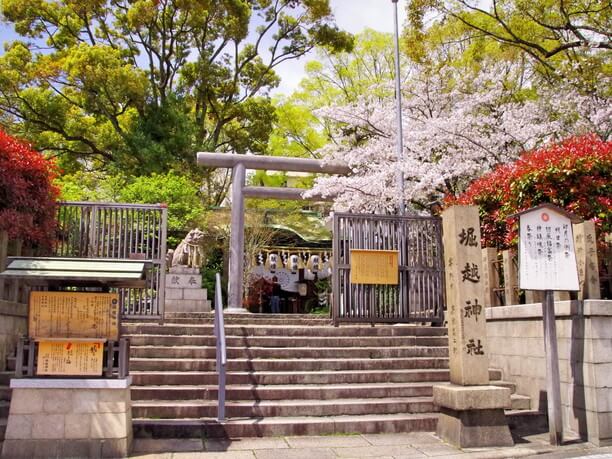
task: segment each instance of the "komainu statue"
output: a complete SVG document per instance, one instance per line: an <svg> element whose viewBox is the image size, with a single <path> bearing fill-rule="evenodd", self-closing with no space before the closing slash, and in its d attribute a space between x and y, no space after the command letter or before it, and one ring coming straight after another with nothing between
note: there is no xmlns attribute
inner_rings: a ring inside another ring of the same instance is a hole
<svg viewBox="0 0 612 459"><path fill-rule="evenodd" d="M172 258L171 267L180 266L186 266L194 268L200 268L203 262L203 244L205 235L200 229L194 229L189 232L185 238L175 249Z"/></svg>

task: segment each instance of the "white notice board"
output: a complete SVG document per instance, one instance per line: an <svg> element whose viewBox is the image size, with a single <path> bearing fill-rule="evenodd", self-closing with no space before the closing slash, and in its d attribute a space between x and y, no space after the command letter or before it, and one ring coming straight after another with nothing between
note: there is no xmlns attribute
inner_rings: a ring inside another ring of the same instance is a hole
<svg viewBox="0 0 612 459"><path fill-rule="evenodd" d="M527 290L544 290L575 291L579 290L579 284L572 229L572 224L569 218L549 208L537 208L520 215L519 260L519 288Z"/></svg>

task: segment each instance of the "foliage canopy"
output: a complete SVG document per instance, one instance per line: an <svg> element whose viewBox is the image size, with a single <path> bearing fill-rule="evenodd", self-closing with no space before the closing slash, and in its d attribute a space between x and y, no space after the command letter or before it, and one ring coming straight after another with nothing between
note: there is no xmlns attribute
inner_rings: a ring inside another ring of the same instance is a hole
<svg viewBox="0 0 612 459"><path fill-rule="evenodd" d="M513 220L509 220L508 216L546 202L562 207L585 220L593 220L598 230L609 233L612 229L612 141L603 141L594 135L570 138L560 143L550 145L524 154L515 162L501 165L491 172L474 181L464 193L457 197L449 197L446 204L463 204L477 205L480 209L483 245L501 248L515 245L517 235Z"/></svg>

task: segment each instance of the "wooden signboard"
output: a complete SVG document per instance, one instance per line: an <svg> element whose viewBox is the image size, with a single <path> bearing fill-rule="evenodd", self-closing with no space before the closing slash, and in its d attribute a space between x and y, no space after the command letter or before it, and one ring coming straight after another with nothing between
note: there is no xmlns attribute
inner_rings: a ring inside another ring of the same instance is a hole
<svg viewBox="0 0 612 459"><path fill-rule="evenodd" d="M93 338L113 340L119 340L119 308L118 295L113 293L63 292L53 292L35 291L30 293L29 308L29 335L30 339L45 338Z"/></svg>
<svg viewBox="0 0 612 459"><path fill-rule="evenodd" d="M549 207L539 207L520 214L519 261L519 285L521 289L532 290L542 290L575 291L579 290L579 282L572 230L572 221L566 216Z"/></svg>
<svg viewBox="0 0 612 459"><path fill-rule="evenodd" d="M38 346L37 375L92 376L101 376L103 369L103 351L104 345L102 340L96 341L40 341Z"/></svg>
<svg viewBox="0 0 612 459"><path fill-rule="evenodd" d="M397 285L399 281L398 251L374 250L356 250L352 249L350 252L350 282L354 284L369 284L392 285Z"/></svg>

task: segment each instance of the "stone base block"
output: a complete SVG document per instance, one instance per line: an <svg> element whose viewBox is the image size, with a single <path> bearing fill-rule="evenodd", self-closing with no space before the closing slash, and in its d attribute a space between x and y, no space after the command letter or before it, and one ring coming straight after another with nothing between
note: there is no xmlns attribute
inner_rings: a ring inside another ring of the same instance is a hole
<svg viewBox="0 0 612 459"><path fill-rule="evenodd" d="M196 300L174 299L165 299L165 312L211 312L211 302L208 300Z"/></svg>
<svg viewBox="0 0 612 459"><path fill-rule="evenodd" d="M200 272L199 268L190 267L188 266L178 265L169 268L169 272L175 274L199 274Z"/></svg>
<svg viewBox="0 0 612 459"><path fill-rule="evenodd" d="M2 458L63 457L126 457L130 451L132 438L131 400L130 393L130 378L121 380L85 379L37 379L11 379L12 395L9 414L2 451Z"/></svg>
<svg viewBox="0 0 612 459"><path fill-rule="evenodd" d="M444 440L453 445L460 448L514 446L504 411L502 408L495 409L473 410L458 411L447 408L441 407L437 425L437 435Z"/></svg>
<svg viewBox="0 0 612 459"><path fill-rule="evenodd" d="M478 410L504 408L511 409L511 392L509 388L494 386L464 386L453 384L433 385L433 401L435 405L459 411L466 410Z"/></svg>

